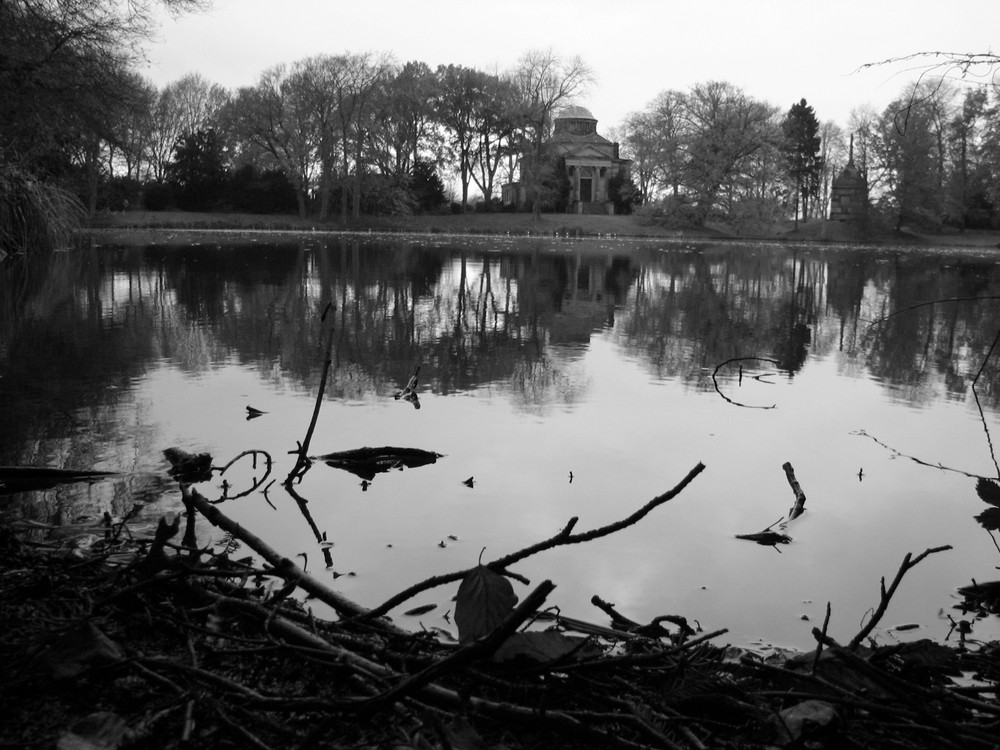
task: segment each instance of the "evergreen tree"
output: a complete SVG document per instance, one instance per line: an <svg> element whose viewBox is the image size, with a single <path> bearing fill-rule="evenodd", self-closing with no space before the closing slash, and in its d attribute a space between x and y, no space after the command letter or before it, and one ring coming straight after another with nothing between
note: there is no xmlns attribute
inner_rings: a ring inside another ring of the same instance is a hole
<svg viewBox="0 0 1000 750"><path fill-rule="evenodd" d="M414 164L410 184L410 192L419 212L423 213L432 212L438 209L447 201L444 184L441 180L433 163L422 159L417 159Z"/></svg>
<svg viewBox="0 0 1000 750"><path fill-rule="evenodd" d="M804 99L792 106L782 123L782 131L784 138L782 149L789 175L795 184L794 203L796 228L800 214L804 218L808 218L810 202L818 193L823 164L823 160L820 154L821 139L819 135L820 124L812 107Z"/></svg>
<svg viewBox="0 0 1000 750"><path fill-rule="evenodd" d="M175 146L173 162L167 168L168 183L174 186L178 207L184 210L205 211L214 209L221 198L227 175L223 149L215 129L184 134Z"/></svg>

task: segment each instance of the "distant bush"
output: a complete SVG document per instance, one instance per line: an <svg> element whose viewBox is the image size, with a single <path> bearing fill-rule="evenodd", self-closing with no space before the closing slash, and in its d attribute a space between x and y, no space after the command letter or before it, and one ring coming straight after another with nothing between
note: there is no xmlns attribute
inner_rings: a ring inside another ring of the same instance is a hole
<svg viewBox="0 0 1000 750"><path fill-rule="evenodd" d="M678 229L688 229L700 226L700 221L696 207L682 196L668 196L657 201L643 205L636 213L642 218L665 228Z"/></svg>
<svg viewBox="0 0 1000 750"><path fill-rule="evenodd" d="M173 187L165 182L154 181L145 184L141 192L141 207L150 211L164 211L176 208L176 202Z"/></svg>
<svg viewBox="0 0 1000 750"><path fill-rule="evenodd" d="M225 201L234 211L257 214L269 214L292 213L298 210L295 190L283 172L277 169L261 170L252 165L247 165L231 172L228 176L225 193Z"/></svg>

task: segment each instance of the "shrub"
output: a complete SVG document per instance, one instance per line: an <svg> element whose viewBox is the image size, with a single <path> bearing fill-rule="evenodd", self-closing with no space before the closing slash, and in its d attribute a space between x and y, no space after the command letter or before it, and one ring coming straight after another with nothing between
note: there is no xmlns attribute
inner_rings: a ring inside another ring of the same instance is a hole
<svg viewBox="0 0 1000 750"><path fill-rule="evenodd" d="M176 207L176 202L173 187L165 182L156 182L150 182L146 184L140 194L142 207L150 211L162 211L172 209Z"/></svg>

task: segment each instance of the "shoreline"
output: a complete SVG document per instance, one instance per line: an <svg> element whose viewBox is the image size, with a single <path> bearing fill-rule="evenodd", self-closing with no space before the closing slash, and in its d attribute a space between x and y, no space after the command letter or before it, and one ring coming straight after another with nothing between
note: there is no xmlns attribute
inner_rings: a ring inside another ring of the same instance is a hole
<svg viewBox="0 0 1000 750"><path fill-rule="evenodd" d="M338 220L320 222L289 215L261 215L226 213L150 212L102 213L81 230L81 235L117 244L152 244L163 241L163 233L170 232L169 242L204 236L263 235L274 237L330 236L363 234L410 235L445 237L459 236L591 239L609 239L639 241L664 240L678 242L749 242L816 245L855 244L882 246L936 246L991 250L1000 248L1000 232L968 231L932 235L908 232L863 234L838 222L818 221L776 227L773 233L739 233L723 225L710 225L704 228L681 230L660 227L634 215L600 216L565 214L544 214L537 220L530 214L497 213L489 214L476 213L401 217L367 217L343 224Z"/></svg>

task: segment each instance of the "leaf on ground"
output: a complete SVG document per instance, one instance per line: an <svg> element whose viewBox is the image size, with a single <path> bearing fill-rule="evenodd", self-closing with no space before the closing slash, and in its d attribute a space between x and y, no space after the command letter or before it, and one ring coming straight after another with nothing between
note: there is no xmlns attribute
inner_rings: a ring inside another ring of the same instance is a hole
<svg viewBox="0 0 1000 750"><path fill-rule="evenodd" d="M983 478L979 478L977 482L976 489L977 494L983 501L1000 508L1000 484L994 481Z"/></svg>
<svg viewBox="0 0 1000 750"><path fill-rule="evenodd" d="M509 581L504 577L484 566L480 565L467 574L460 585L456 599L455 614L455 622L458 628L460 643L466 643L489 634L508 616L518 600Z"/></svg>
<svg viewBox="0 0 1000 750"><path fill-rule="evenodd" d="M494 660L498 662L510 661L521 657L544 664L559 660L577 651L587 639L582 637L570 636L554 631L531 631L516 633L509 637L494 654ZM600 654L599 649L593 655Z"/></svg>

